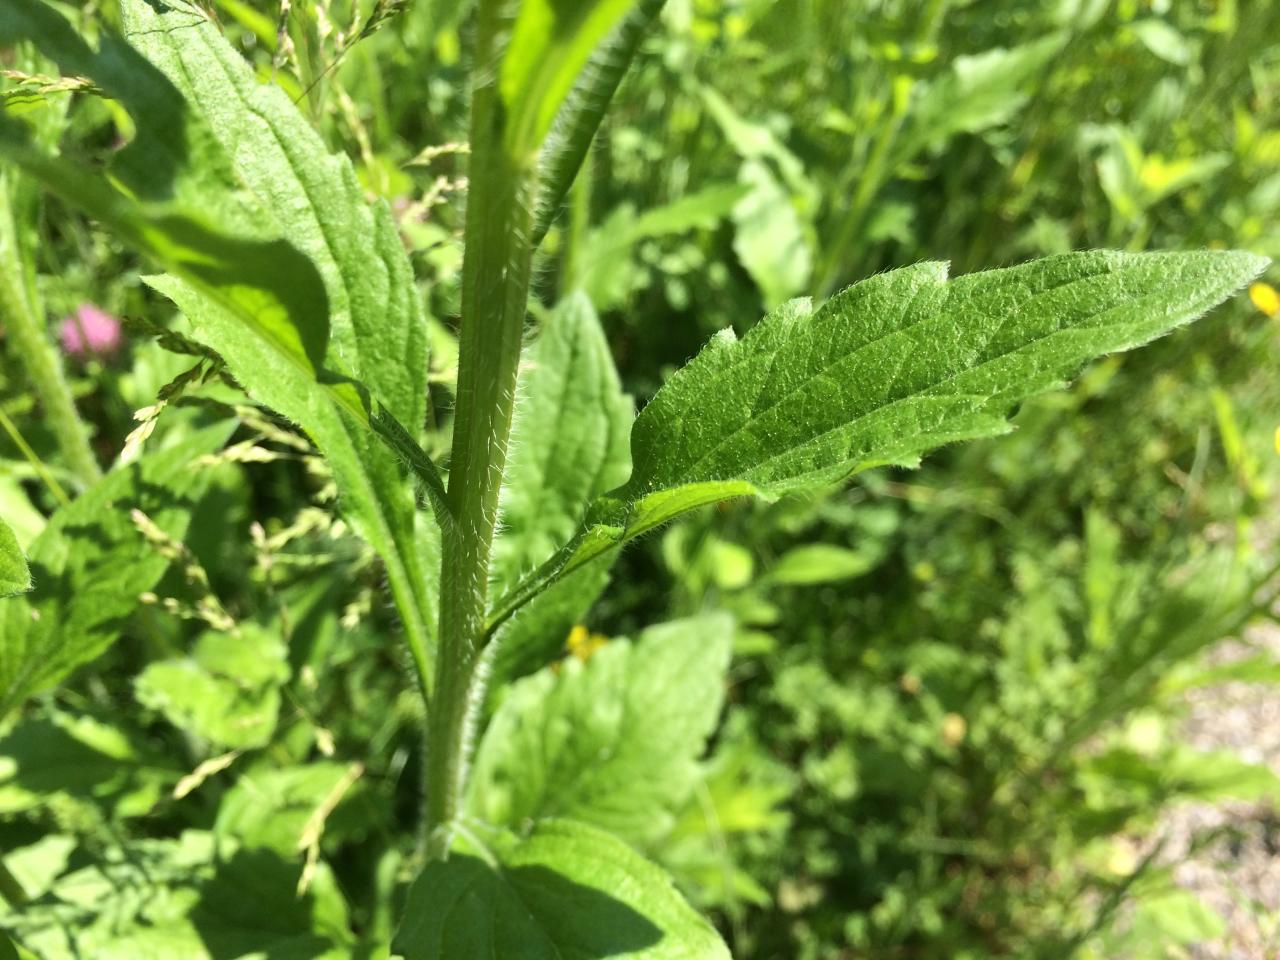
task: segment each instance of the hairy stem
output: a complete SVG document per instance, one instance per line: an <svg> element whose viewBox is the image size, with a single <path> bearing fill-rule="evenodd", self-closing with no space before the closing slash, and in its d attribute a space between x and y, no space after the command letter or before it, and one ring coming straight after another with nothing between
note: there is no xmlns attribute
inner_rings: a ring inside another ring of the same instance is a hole
<svg viewBox="0 0 1280 960"><path fill-rule="evenodd" d="M55 348L48 338L39 301L29 273L28 265L12 203L13 180L11 176L0 181L0 258L5 263L0 269L0 318L6 327L8 343L38 397L45 416L56 437L65 465L83 486L88 486L101 476L101 470L90 447L88 433L75 408L73 397Z"/></svg>
<svg viewBox="0 0 1280 960"><path fill-rule="evenodd" d="M478 16L476 88L473 95L468 203L465 230L457 399L447 500L455 523L444 535L440 623L436 683L428 725L426 811L428 857L441 860L447 856L466 778L475 710L484 693L483 655L490 558L513 410L521 342L527 305L531 257L532 199L536 183L535 157L510 156L504 145L505 114L497 86L498 60L509 25L501 0L482 0Z"/></svg>

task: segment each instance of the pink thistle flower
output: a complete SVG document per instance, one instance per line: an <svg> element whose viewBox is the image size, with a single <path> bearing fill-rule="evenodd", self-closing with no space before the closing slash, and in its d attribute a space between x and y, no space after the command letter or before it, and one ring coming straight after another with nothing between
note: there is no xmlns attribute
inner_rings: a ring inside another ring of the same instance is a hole
<svg viewBox="0 0 1280 960"><path fill-rule="evenodd" d="M123 343L121 321L92 303L84 303L62 320L59 329L59 338L62 348L67 355L79 359L86 359L91 356L109 356L118 351Z"/></svg>

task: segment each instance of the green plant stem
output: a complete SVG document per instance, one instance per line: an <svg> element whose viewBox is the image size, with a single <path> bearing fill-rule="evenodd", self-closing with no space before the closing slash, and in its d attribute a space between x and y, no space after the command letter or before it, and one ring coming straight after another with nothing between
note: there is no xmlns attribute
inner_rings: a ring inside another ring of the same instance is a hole
<svg viewBox="0 0 1280 960"><path fill-rule="evenodd" d="M859 239L874 201L903 158L894 156L902 128L910 108L907 96L900 96L895 92L891 97L891 103L876 129L866 164L858 177L858 183L854 197L842 218L819 271L819 295L824 299L833 293L843 277L849 274L847 259L850 246ZM931 0L922 13L914 39L914 43L925 44L934 41L946 10L946 0Z"/></svg>
<svg viewBox="0 0 1280 960"><path fill-rule="evenodd" d="M859 178L854 198L841 221L824 263L819 286L820 296L825 298L833 292L847 269L846 260L849 248L862 230L867 214L887 175L886 162L898 136L904 113L896 107L886 114L877 130L868 160Z"/></svg>
<svg viewBox="0 0 1280 960"><path fill-rule="evenodd" d="M444 536L439 640L435 690L428 723L426 804L427 856L433 860L447 857L468 766L474 714L484 695L483 655L490 558L513 410L522 335L527 306L531 258L532 201L536 184L536 157L511 157L504 145L504 111L497 86L498 59L509 24L501 0L482 0L477 18L477 86L473 95L468 205L465 228L458 382L448 498L455 525Z"/></svg>
<svg viewBox="0 0 1280 960"><path fill-rule="evenodd" d="M29 282L24 253L11 199L12 179L0 180L0 261L0 318L6 327L8 343L39 399L46 418L55 435L66 465L82 485L88 486L101 476L101 470L90 447L88 433L75 408L72 392L63 372L60 359L48 338L33 283Z"/></svg>
<svg viewBox="0 0 1280 960"><path fill-rule="evenodd" d="M68 506L71 500L44 463L30 446L7 415L0 409L0 426L27 460L60 506Z"/></svg>

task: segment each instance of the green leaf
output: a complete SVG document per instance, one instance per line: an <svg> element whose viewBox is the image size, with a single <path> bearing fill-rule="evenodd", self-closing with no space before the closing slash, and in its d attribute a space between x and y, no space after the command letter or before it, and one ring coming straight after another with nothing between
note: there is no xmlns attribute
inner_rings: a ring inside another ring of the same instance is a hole
<svg viewBox="0 0 1280 960"><path fill-rule="evenodd" d="M739 181L751 191L734 207L733 216L736 227L734 250L742 264L760 289L765 306L772 309L805 288L809 281L813 265L813 255L804 225L791 197L764 163L757 160L747 160L741 168Z"/></svg>
<svg viewBox="0 0 1280 960"><path fill-rule="evenodd" d="M514 425L502 499L503 532L494 547L494 570L499 582L512 584L570 540L581 524L586 506L599 495L625 481L630 471L629 433L634 414L634 403L622 391L605 336L589 299L577 294L562 302L545 320L540 335L524 355L518 390L519 401Z"/></svg>
<svg viewBox="0 0 1280 960"><path fill-rule="evenodd" d="M337 377L354 376L397 421L414 429L426 419L426 325L410 265L386 204L367 205L348 158L329 153L319 136L279 87L262 83L211 22L175 11L160 13L142 0L127 0L126 34L204 116L215 138L236 161L235 172L288 237L318 269L330 306L330 336L326 361ZM155 284L189 314L200 338L224 357L233 374L254 398L304 426L333 468L345 514L383 560L411 643L424 644L434 624L434 604L414 538L414 500L395 456L367 431L344 394L278 361L236 318L186 284L169 280Z"/></svg>
<svg viewBox="0 0 1280 960"><path fill-rule="evenodd" d="M151 662L135 680L135 691L140 703L163 713L172 724L195 736L227 748L247 748L266 745L275 729L281 701L280 685L290 676L282 637L252 624L244 624L236 634L206 632L198 641L190 658Z"/></svg>
<svg viewBox="0 0 1280 960"><path fill-rule="evenodd" d="M246 847L263 847L272 849L286 857L294 856L311 820L326 801L341 802L330 814L342 818L345 808L357 794L355 790L342 790L344 784L350 787L351 768L331 760L276 769L260 764L243 773L219 805L216 826L218 836L232 838ZM330 832L330 824L326 824L326 833Z"/></svg>
<svg viewBox="0 0 1280 960"><path fill-rule="evenodd" d="M8 597L31 590L30 571L20 546L13 532L3 519L0 519L0 598Z"/></svg>
<svg viewBox="0 0 1280 960"><path fill-rule="evenodd" d="M913 464L925 451L950 442L1006 432L1008 414L1022 399L1058 385L1093 357L1136 347L1202 314L1259 273L1267 261L1242 253L1133 254L1094 252L1055 257L1012 268L968 275L947 282L945 264L924 263L882 274L850 287L815 312L803 301L792 302L763 320L740 342L723 332L663 387L637 419L632 434L633 476L615 497L635 503L707 484L743 483L767 497L821 486L877 464Z"/></svg>
<svg viewBox="0 0 1280 960"><path fill-rule="evenodd" d="M1196 50L1187 38L1168 22L1155 18L1147 18L1131 23L1129 27L1142 43L1152 54L1173 65L1186 67L1192 60Z"/></svg>
<svg viewBox="0 0 1280 960"><path fill-rule="evenodd" d="M1201 315L1257 276L1269 261L1246 252L1138 253L1096 251L1064 255L948 280L945 263L922 263L878 275L848 288L814 311L806 300L789 302L764 319L741 340L724 330L662 388L640 414L632 429L633 474L628 484L600 498L588 513L588 523L575 541L513 592L525 600L582 564L690 509L728 498L753 495L768 498L829 485L873 466L916 464L923 453L947 443L1008 432L1008 415L1023 399L1059 385L1094 357L1137 347Z"/></svg>
<svg viewBox="0 0 1280 960"><path fill-rule="evenodd" d="M49 833L31 844L6 851L4 864L29 899L36 900L40 898L66 869L72 854L78 846L77 840L65 835Z"/></svg>
<svg viewBox="0 0 1280 960"><path fill-rule="evenodd" d="M677 621L646 630L634 645L626 641L612 641L583 661L572 657L516 684L509 692L481 741L468 796L469 813L482 821L518 830L541 819L562 817L596 825L640 846L669 829L672 811L685 801L698 775L697 762L720 713L733 632L729 618L718 616Z"/></svg>
<svg viewBox="0 0 1280 960"><path fill-rule="evenodd" d="M1068 41L1066 35L1054 33L1033 42L1008 49L996 48L976 55L956 57L947 72L929 84L909 112L910 123L895 152L901 163L922 149L939 147L958 133L977 133L1005 123L1027 102L1035 88L1036 80Z"/></svg>
<svg viewBox="0 0 1280 960"><path fill-rule="evenodd" d="M210 470L192 467L195 460L220 448L234 427L227 422L201 431L169 449L145 456L115 469L68 506L59 510L32 544L28 556L36 584L30 594L6 602L0 610L0 717L30 695L54 686L77 667L95 658L117 638L124 622L136 610L139 595L155 586L170 562L142 537L130 517L130 509L139 509L174 539L183 537L193 507L209 483Z"/></svg>
<svg viewBox="0 0 1280 960"><path fill-rule="evenodd" d="M643 240L687 233L696 229L712 229L733 211L735 206L748 192L746 185L725 183L712 185L684 196L669 204L648 210L638 216L631 205L624 203L614 209L599 227L591 231L581 250L581 261L569 282L585 291L593 304L601 310L623 302L645 278L645 271L635 261L636 249Z"/></svg>
<svg viewBox="0 0 1280 960"><path fill-rule="evenodd" d="M814 543L800 546L787 551L768 572L767 579L770 583L797 586L836 582L856 578L874 568L877 559L873 555L829 544Z"/></svg>
<svg viewBox="0 0 1280 960"><path fill-rule="evenodd" d="M181 776L182 771L139 739L117 728L86 717L75 718L59 713L24 719L0 743L0 814L10 815L47 809L52 796L65 796L107 805L115 817L133 817L147 814L165 789Z"/></svg>
<svg viewBox="0 0 1280 960"><path fill-rule="evenodd" d="M563 301L544 322L542 333L526 353L518 389L518 404L503 493L503 531L495 543L493 571L498 585L511 588L571 540L581 525L586 504L624 480L630 471L629 433L635 406L622 391L605 336L590 301L579 293ZM604 554L507 621L497 639L494 676L509 680L539 668L561 650L569 629L581 620L607 585L612 556ZM496 617L502 621L510 593L496 605Z"/></svg>
<svg viewBox="0 0 1280 960"><path fill-rule="evenodd" d="M630 67L642 42L665 4L665 0L634 0L634 7L623 17L608 37L591 55L556 120L552 137L542 163L542 184L536 208L537 215L532 237L535 250L541 243L567 195L588 153L590 146L620 84Z"/></svg>
<svg viewBox="0 0 1280 960"><path fill-rule="evenodd" d="M509 682L534 672L564 653L569 632L574 626L583 622L591 608L608 588L615 551L608 551L553 583L526 603L496 631L489 689L493 696L501 695Z"/></svg>
<svg viewBox="0 0 1280 960"><path fill-rule="evenodd" d="M92 50L67 21L40 0L14 0L0 8L0 47L28 40L67 74L89 77L133 116L137 130L130 144L114 155L109 172L128 192L114 188L88 168L51 154L37 143L30 128L6 115L0 115L0 142L6 154L46 186L86 212L172 272L199 285L250 328L289 364L313 377L324 360L329 309L314 266L282 237L263 208L247 197L211 131L160 72L115 35L104 31L99 50ZM188 38L215 28L197 11L169 13L166 25Z"/></svg>
<svg viewBox="0 0 1280 960"><path fill-rule="evenodd" d="M482 859L458 853L428 866L411 887L394 947L408 960L489 960L496 957L519 957L523 960L601 960L620 956L637 960L728 960L729 953L715 930L680 897L668 875L613 836L588 826L562 821L540 823L525 840L501 835Z"/></svg>
<svg viewBox="0 0 1280 960"><path fill-rule="evenodd" d="M86 852L88 863L58 879L47 896L6 918L16 933L42 959L92 957L96 960L138 960L142 958L178 958L198 960L252 956L302 960L337 960L355 955L346 904L331 871L323 861L317 863L304 894L297 891L304 864L269 851L240 849L205 832L191 830L174 839L145 839Z"/></svg>
<svg viewBox="0 0 1280 960"><path fill-rule="evenodd" d="M1223 937L1227 928L1223 917L1197 894L1182 889L1172 889L1137 897L1133 907L1129 933L1138 949L1151 949L1150 956L1168 957L1171 953L1171 944L1193 945Z"/></svg>
<svg viewBox="0 0 1280 960"><path fill-rule="evenodd" d="M561 106L596 47L634 4L635 0L523 0L513 27L509 45L501 67L499 89L513 123L508 126L507 141L510 154L518 158L538 150Z"/></svg>
<svg viewBox="0 0 1280 960"><path fill-rule="evenodd" d="M330 152L317 132L278 86L258 81L254 70L204 15L176 10L161 13L147 0L125 0L125 37L166 77L232 162L230 169L266 222L301 252L319 275L328 304L329 332L325 356L327 372L354 377L402 423L417 428L425 418L427 363L425 322L410 265L386 203L368 204L348 157Z"/></svg>
<svg viewBox="0 0 1280 960"><path fill-rule="evenodd" d="M88 76L129 111L137 131L132 143L115 156L109 172L126 190L116 190L91 169L39 150L16 120L0 120L0 146L36 178L154 260L171 275L149 281L189 315L199 339L219 353L250 396L303 426L331 464L349 521L382 558L416 658L425 664L434 606L415 544L413 495L395 458L367 428L364 390L401 423L417 426L425 420L426 328L410 265L386 206L368 207L348 159L331 153L280 88L258 82L252 70L201 10L181 0L165 5L129 0L122 4L126 34L136 49L107 33L95 53L40 0L16 0L0 9L0 45L28 38L67 73Z"/></svg>

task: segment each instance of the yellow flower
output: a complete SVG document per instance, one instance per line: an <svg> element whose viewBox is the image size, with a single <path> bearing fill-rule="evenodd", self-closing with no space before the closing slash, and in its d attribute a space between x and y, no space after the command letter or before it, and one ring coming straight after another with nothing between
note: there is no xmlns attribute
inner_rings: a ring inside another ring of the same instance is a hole
<svg viewBox="0 0 1280 960"><path fill-rule="evenodd" d="M960 745L965 738L967 731L967 722L962 715L955 713L947 713L943 719L942 730L942 739L949 746L954 748Z"/></svg>
<svg viewBox="0 0 1280 960"><path fill-rule="evenodd" d="M1249 289L1249 297L1256 308L1268 317L1276 317L1280 312L1280 293L1268 283L1259 281L1252 284Z"/></svg>
<svg viewBox="0 0 1280 960"><path fill-rule="evenodd" d="M600 634L592 634L585 625L578 624L571 629L566 641L566 649L569 654L584 662L588 661L593 654L608 642L606 637Z"/></svg>

